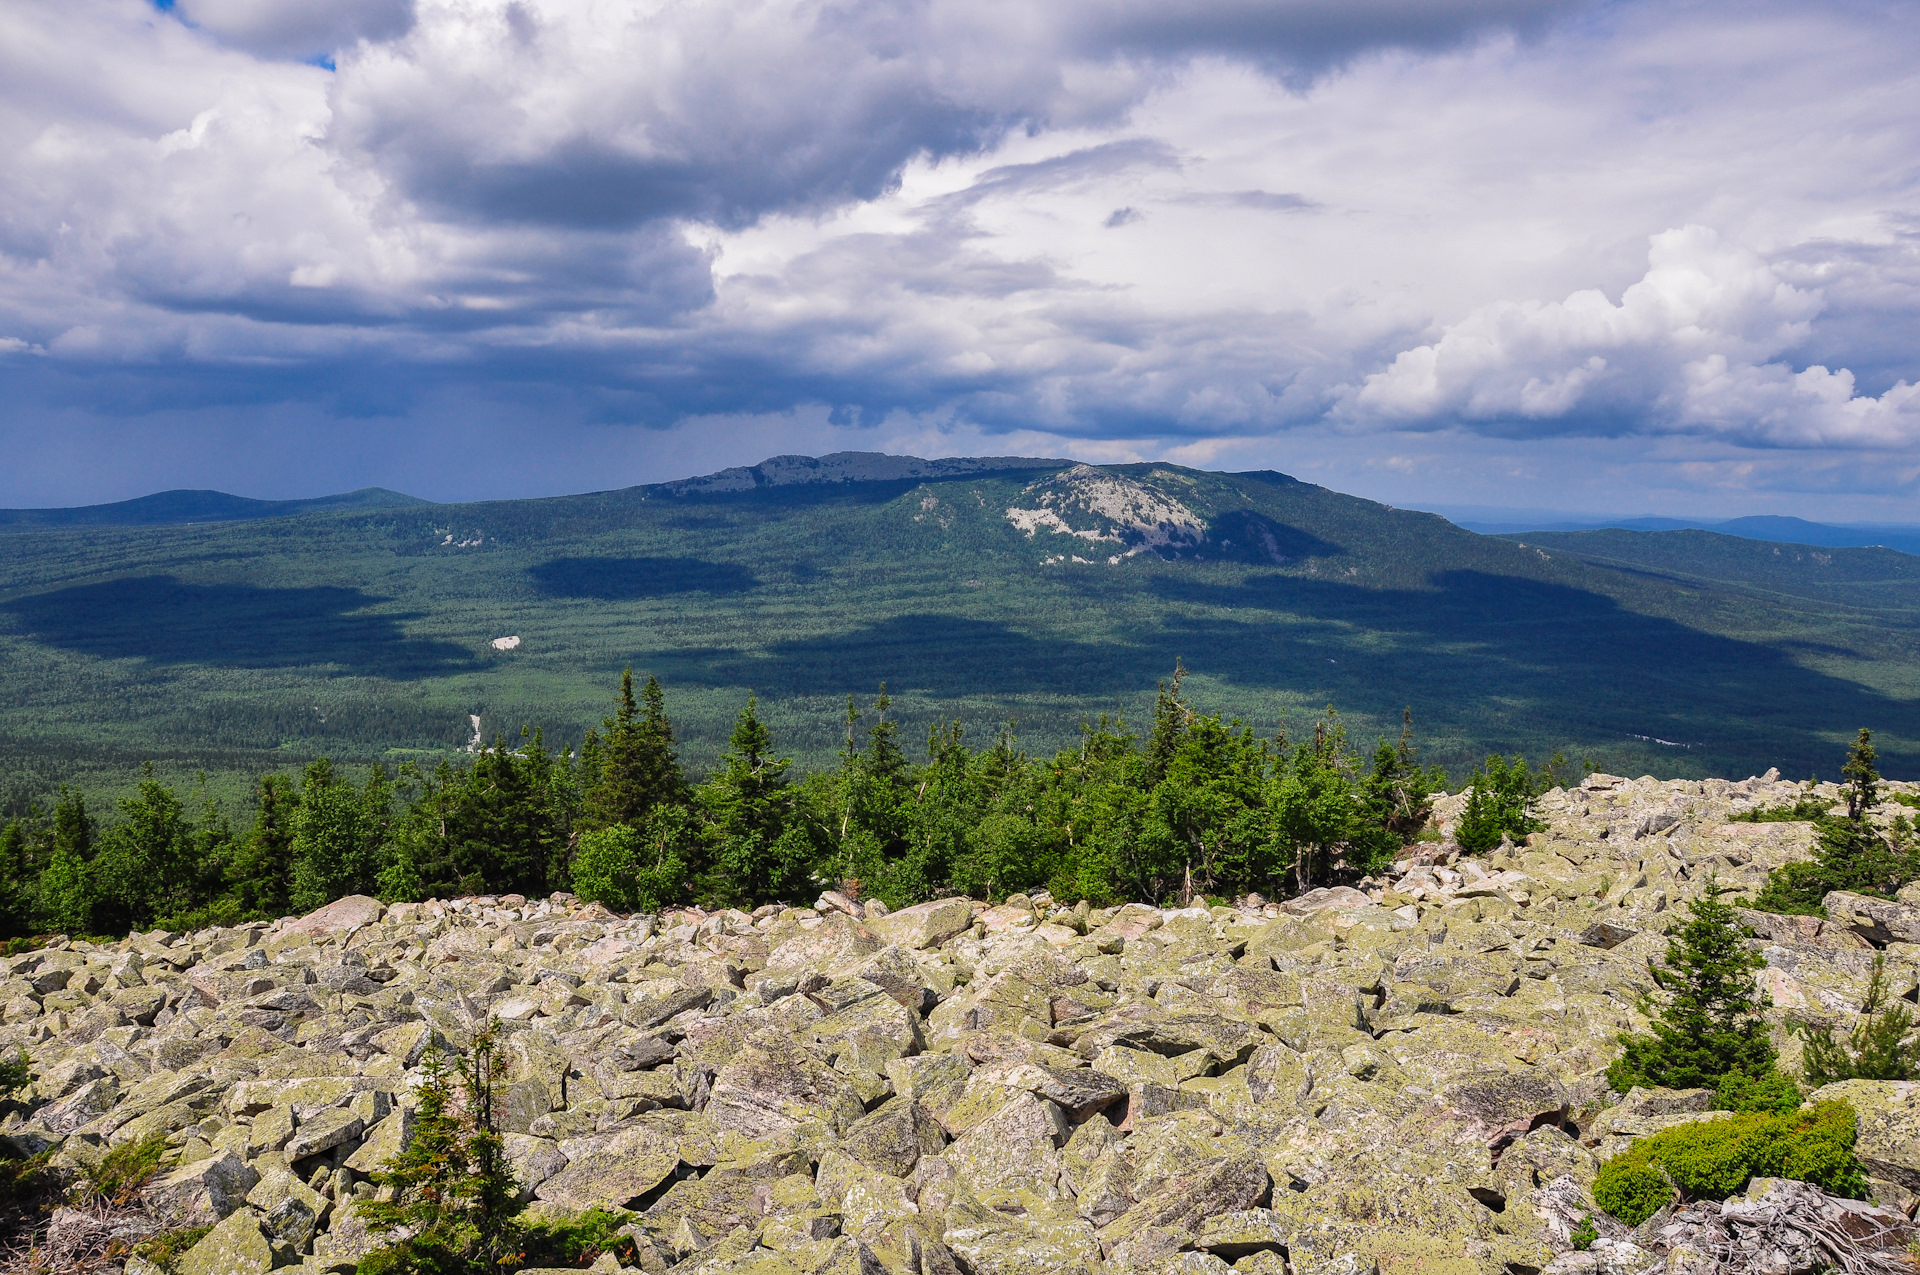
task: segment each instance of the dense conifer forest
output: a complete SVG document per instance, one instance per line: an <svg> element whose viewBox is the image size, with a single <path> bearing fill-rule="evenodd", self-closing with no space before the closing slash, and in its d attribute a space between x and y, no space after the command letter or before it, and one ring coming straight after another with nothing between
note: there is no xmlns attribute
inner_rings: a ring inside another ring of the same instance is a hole
<svg viewBox="0 0 1920 1275"><path fill-rule="evenodd" d="M1263 737L1240 721L1195 710L1178 671L1162 684L1145 734L1110 716L1086 724L1077 744L1043 757L1028 754L1011 725L976 746L955 722L935 726L924 741L904 741L884 686L869 703L846 702L837 765L801 774L748 699L718 765L701 778L682 765L661 684L624 675L610 715L576 747L554 750L537 731L494 740L460 764L371 766L355 777L326 759L258 779L248 817L239 819L203 790L178 791L148 773L115 812L96 811L71 787L18 813L0 833L5 933L107 934L154 928L181 930L307 911L350 893L396 900L570 890L626 912L689 902L750 907L840 888L898 907L951 892L994 898L1043 888L1070 900L1181 902L1259 892L1276 898L1376 871L1423 833L1443 771L1420 763L1409 714L1399 737L1359 748L1332 709L1294 730ZM1520 759L1494 758L1479 780L1488 797L1469 811L1462 832L1492 840L1526 834L1527 803L1541 779Z"/></svg>

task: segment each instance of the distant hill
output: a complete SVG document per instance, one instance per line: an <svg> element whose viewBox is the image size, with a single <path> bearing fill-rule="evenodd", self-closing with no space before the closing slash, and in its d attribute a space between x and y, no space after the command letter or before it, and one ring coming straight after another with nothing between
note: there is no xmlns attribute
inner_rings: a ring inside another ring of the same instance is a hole
<svg viewBox="0 0 1920 1275"><path fill-rule="evenodd" d="M1825 547L1882 547L1920 556L1920 525L1847 525L1825 524L1781 515L1758 515L1718 521L1654 517L1566 520L1545 518L1529 521L1494 518L1458 518L1457 524L1486 535L1524 535L1531 532L1575 532L1606 529L1657 532L1683 530L1702 530L1754 540Z"/></svg>
<svg viewBox="0 0 1920 1275"><path fill-rule="evenodd" d="M151 526L277 518L318 512L420 506L431 502L382 488L367 488L352 492L302 500L262 501L210 490L172 490L115 503L67 508L29 509L0 509L0 529L16 527Z"/></svg>
<svg viewBox="0 0 1920 1275"><path fill-rule="evenodd" d="M575 742L606 713L622 667L660 677L689 764L711 762L748 694L801 765L832 765L849 693L867 703L884 679L910 749L941 719L959 719L975 741L1013 722L1021 747L1050 754L1105 711L1147 726L1156 683L1182 661L1200 706L1243 715L1259 732L1300 731L1330 702L1357 741L1399 736L1401 709L1411 706L1423 755L1461 777L1490 751L1589 758L1614 774L1834 773L1856 727L1875 726L1890 775L1920 772L1920 558L1880 549L1798 548L1700 531L1545 533L1499 538L1271 473L1213 473L1164 464L1094 466L1025 457L942 460L843 454L781 458L697 479L567 497L465 504L386 503L195 523L16 525L0 536L0 793L72 779L111 787L151 757L176 778L205 769L224 790L312 757L432 763L482 740L536 726L553 745Z"/></svg>

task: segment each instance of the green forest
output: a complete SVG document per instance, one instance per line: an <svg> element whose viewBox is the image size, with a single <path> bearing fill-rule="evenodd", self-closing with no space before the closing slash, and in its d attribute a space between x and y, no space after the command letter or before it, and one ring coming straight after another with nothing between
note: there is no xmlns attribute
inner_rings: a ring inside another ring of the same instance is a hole
<svg viewBox="0 0 1920 1275"><path fill-rule="evenodd" d="M530 722L551 740L581 741L626 665L671 687L677 747L692 772L716 769L749 693L797 773L839 766L844 694L887 683L899 732L917 763L925 735L958 719L975 747L1016 718L1021 748L1049 756L1079 747L1081 723L1108 712L1148 722L1158 679L1184 658L1184 694L1201 714L1237 715L1264 738L1334 702L1355 739L1395 736L1406 705L1419 721L1423 759L1463 775L1489 753L1591 757L1611 773L1699 777L1830 766L1859 722L1875 722L1888 769L1905 777L1920 763L1920 558L1881 549L1807 550L1700 532L1494 537L1271 473L1219 474L1161 464L1105 467L1098 473L1190 511L1206 528L1200 542L1089 562L1058 561L1081 536L1020 529L1007 516L1060 493L1056 468L705 493L663 487L478 505L352 505L170 525L0 526L0 816L52 801L63 782L103 810L118 804L145 762L191 806L201 771L209 793L239 812L263 773L299 774L321 756L358 778L377 762L398 785L406 762L429 775L443 758L470 765L477 715L483 742ZM1100 535L1097 518L1069 509L1080 530Z"/></svg>
<svg viewBox="0 0 1920 1275"><path fill-rule="evenodd" d="M702 779L682 764L661 684L623 675L611 714L576 747L554 750L533 730L480 749L462 764L372 766L356 781L326 759L258 779L249 819L237 820L204 788L181 793L149 773L106 819L70 786L0 830L0 922L7 936L175 931L304 912L357 892L394 900L569 890L627 912L687 902L741 906L807 901L831 887L897 907L955 892L996 899L1045 888L1064 900L1186 902L1258 893L1277 898L1377 871L1423 834L1443 771L1420 764L1409 715L1398 738L1357 748L1332 708L1293 731L1261 736L1243 722L1196 710L1177 671L1162 683L1144 735L1109 716L1085 724L1077 743L1046 756L1028 755L1010 726L976 747L953 721L932 727L912 758L884 688L867 704L846 701L836 765L800 773L749 699L740 710L720 762ZM1524 835L1537 777L1522 760L1494 758L1474 779L1485 794L1462 819L1462 841Z"/></svg>

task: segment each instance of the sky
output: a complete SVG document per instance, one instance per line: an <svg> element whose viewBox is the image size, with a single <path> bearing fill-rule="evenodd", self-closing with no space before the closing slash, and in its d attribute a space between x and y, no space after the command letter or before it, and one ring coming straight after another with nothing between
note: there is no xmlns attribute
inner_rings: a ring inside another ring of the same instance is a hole
<svg viewBox="0 0 1920 1275"><path fill-rule="evenodd" d="M665 480L789 453L1019 454L1279 471L1397 505L1920 523L1920 16L1915 5L1703 0L401 0L10 0L0 7L0 506L88 504L184 486L281 499L380 484L439 501L545 495Z"/></svg>

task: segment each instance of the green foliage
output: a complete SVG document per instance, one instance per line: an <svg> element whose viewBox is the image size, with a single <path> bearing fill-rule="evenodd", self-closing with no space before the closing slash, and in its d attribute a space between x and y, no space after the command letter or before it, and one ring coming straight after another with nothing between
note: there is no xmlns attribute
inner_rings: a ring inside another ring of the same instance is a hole
<svg viewBox="0 0 1920 1275"><path fill-rule="evenodd" d="M112 1147L84 1177L77 1192L83 1200L99 1200L116 1207L123 1207L133 1202L141 1190L170 1159L164 1134L157 1134L138 1142L124 1142Z"/></svg>
<svg viewBox="0 0 1920 1275"><path fill-rule="evenodd" d="M1591 1215L1584 1216L1579 1225L1571 1231L1569 1238L1570 1247L1575 1251L1585 1252L1590 1250L1593 1244L1599 1237L1599 1233ZM1630 1208L1634 1206L1623 1201L1623 1205Z"/></svg>
<svg viewBox="0 0 1920 1275"><path fill-rule="evenodd" d="M1545 774L1536 779L1523 756L1509 760L1494 753L1471 775L1469 800L1455 828L1455 840L1465 853L1476 854L1495 849L1505 837L1517 842L1546 826L1531 815L1533 802L1552 782Z"/></svg>
<svg viewBox="0 0 1920 1275"><path fill-rule="evenodd" d="M1871 813L1879 799L1879 775L1871 731L1862 728L1845 762L1847 814L1834 818L1824 808L1814 816L1818 829L1814 860L1788 864L1774 870L1753 903L1756 909L1780 913L1825 916L1824 897L1838 889L1888 899L1907 883L1920 877L1920 842L1916 842L1911 821L1898 815L1885 833L1872 822Z"/></svg>
<svg viewBox="0 0 1920 1275"><path fill-rule="evenodd" d="M1805 1049L1803 1068L1807 1084L1817 1086L1843 1080L1910 1081L1920 1077L1920 1035L1915 1035L1913 1014L1901 1000L1887 996L1884 953L1875 957L1862 1019L1844 1043L1833 1039L1831 1027L1802 1027Z"/></svg>
<svg viewBox="0 0 1920 1275"><path fill-rule="evenodd" d="M0 1102L10 1102L23 1089L31 1085L36 1077L32 1070L31 1061L25 1050L21 1048L12 1059L0 1059Z"/></svg>
<svg viewBox="0 0 1920 1275"><path fill-rule="evenodd" d="M621 825L640 826L655 809L666 804L685 804L688 795L660 683L650 675L642 692L645 709L642 715L634 697L631 666L623 674L615 714L603 720L604 740L594 740L591 748L594 764L586 797L583 824L590 829Z"/></svg>
<svg viewBox="0 0 1920 1275"><path fill-rule="evenodd" d="M1741 1190L1755 1177L1780 1177L1810 1182L1832 1195L1864 1199L1868 1182L1852 1151L1857 1131L1857 1115L1849 1103L1828 1102L1788 1114L1761 1112L1741 1113L1717 1120L1689 1122L1634 1141L1629 1150L1603 1164L1592 1189L1596 1204L1624 1223L1635 1226L1663 1205L1676 1187L1686 1199L1722 1199Z"/></svg>
<svg viewBox="0 0 1920 1275"><path fill-rule="evenodd" d="M390 821L390 787L383 768L377 765L370 770L364 789L357 793L324 758L308 766L302 776L299 805L291 822L293 871L290 895L293 910L302 914L349 894L370 893L377 891L383 844Z"/></svg>
<svg viewBox="0 0 1920 1275"><path fill-rule="evenodd" d="M1689 903L1689 919L1670 930L1664 965L1652 971L1667 1000L1656 1011L1650 1035L1621 1034L1624 1055L1607 1069L1608 1084L1622 1093L1636 1085L1676 1088L1717 1087L1730 1071L1758 1080L1773 1070L1774 1053L1761 1012L1767 1004L1755 988L1752 972L1765 962L1751 951L1717 880L1709 878L1704 894Z"/></svg>
<svg viewBox="0 0 1920 1275"><path fill-rule="evenodd" d="M173 1275L179 1258L183 1256L213 1229L209 1224L168 1230L136 1244L133 1250L135 1256L141 1257L169 1275Z"/></svg>
<svg viewBox="0 0 1920 1275"><path fill-rule="evenodd" d="M797 795L785 776L791 760L776 754L771 734L757 714L757 700L751 697L738 718L719 772L694 795L705 822L705 836L713 848L699 884L703 895L717 902L751 906L777 900L803 898L813 885L811 872L820 848L809 826L794 818Z"/></svg>
<svg viewBox="0 0 1920 1275"><path fill-rule="evenodd" d="M611 1252L623 1257L632 1256L634 1246L630 1239L620 1234L620 1228L629 1221L629 1215L594 1208L573 1218L543 1220L525 1225L520 1234L522 1264L531 1267L586 1267L604 1253Z"/></svg>
<svg viewBox="0 0 1920 1275"><path fill-rule="evenodd" d="M1621 1156L1609 1160L1597 1174L1592 1189L1593 1200L1606 1213L1627 1225L1636 1226L1671 1201L1675 1195L1673 1185L1660 1167L1647 1161Z"/></svg>
<svg viewBox="0 0 1920 1275"><path fill-rule="evenodd" d="M685 806L657 807L648 814L643 828L618 825L582 834L571 869L573 891L585 900L600 902L618 912L654 912L687 899L698 831Z"/></svg>
<svg viewBox="0 0 1920 1275"><path fill-rule="evenodd" d="M1775 1068L1755 1077L1739 1070L1730 1070L1721 1076L1716 1087L1715 1109L1739 1112L1768 1112L1783 1114L1797 1110L1804 1103L1804 1095L1790 1077Z"/></svg>
<svg viewBox="0 0 1920 1275"><path fill-rule="evenodd" d="M51 1208L61 1193L62 1175L49 1166L54 1149L50 1148L31 1157L0 1157L0 1216L42 1213Z"/></svg>
<svg viewBox="0 0 1920 1275"><path fill-rule="evenodd" d="M1409 711L1397 744L1381 739L1369 760L1348 742L1343 722L1330 707L1301 739L1260 737L1246 722L1197 711L1183 692L1184 668L1160 691L1153 734L1142 743L1113 717L1086 724L1078 747L1037 759L1020 746L1011 723L976 752L957 721L931 726L924 763L906 758L885 685L867 711L848 701L839 766L795 780L753 696L738 715L727 751L704 784L688 789L673 751L663 692L651 678L637 700L626 676L604 739L590 735L579 752L549 753L540 732L523 728L518 748L499 737L460 766L370 768L361 784L325 759L307 765L297 785L281 774L262 777L249 830L236 836L219 805L201 794L198 817L151 773L98 843L75 793L50 839L17 820L0 849L32 871L31 898L7 923L23 932L32 920L82 934L110 925L162 926L178 932L314 909L345 894L376 892L389 901L514 892L536 896L562 886L621 911L654 911L683 902L750 907L777 901L804 902L831 883L897 907L955 891L995 898L1047 888L1062 900L1182 902L1259 892L1278 897L1378 871L1425 829L1442 772L1417 762ZM170 872L164 891L144 878Z"/></svg>
<svg viewBox="0 0 1920 1275"><path fill-rule="evenodd" d="M1824 819L1831 812L1831 802L1816 796L1806 796L1786 805L1753 809L1731 816L1730 822L1761 823L1786 822L1809 822Z"/></svg>
<svg viewBox="0 0 1920 1275"><path fill-rule="evenodd" d="M407 1146L371 1176L383 1190L380 1197L362 1203L360 1212L376 1235L405 1231L398 1240L360 1262L360 1275L423 1275L496 1269L517 1253L517 1193L493 1122L492 1097L496 1042L491 1027L467 1051L451 1053L436 1047L426 1054L415 1127Z"/></svg>

